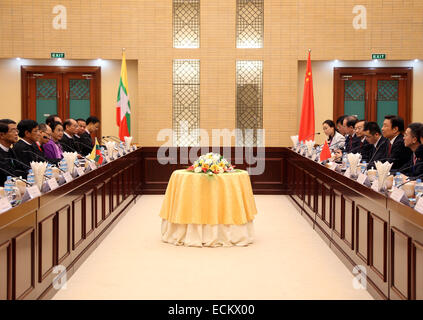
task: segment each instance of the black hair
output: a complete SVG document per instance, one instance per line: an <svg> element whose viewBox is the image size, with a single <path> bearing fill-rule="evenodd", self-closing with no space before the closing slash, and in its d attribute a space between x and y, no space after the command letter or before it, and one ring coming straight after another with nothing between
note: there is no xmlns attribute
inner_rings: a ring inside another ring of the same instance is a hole
<svg viewBox="0 0 423 320"><path fill-rule="evenodd" d="M87 118L86 123L87 125L91 123L96 124L96 123L100 123L100 120L95 116L91 116Z"/></svg>
<svg viewBox="0 0 423 320"><path fill-rule="evenodd" d="M343 115L337 118L339 119L336 120L336 124L340 124L343 125L343 123L344 119L349 115Z"/></svg>
<svg viewBox="0 0 423 320"><path fill-rule="evenodd" d="M39 130L42 131L47 131L47 128L48 124L42 123L40 124L39 125Z"/></svg>
<svg viewBox="0 0 423 320"><path fill-rule="evenodd" d="M11 124L16 124L16 122L10 119L1 119L0 122L0 133L6 133L10 130L9 129L8 125Z"/></svg>
<svg viewBox="0 0 423 320"><path fill-rule="evenodd" d="M28 119L23 119L25 120L22 120L18 123L17 128L19 132L18 134L21 138L25 137L25 132L27 131L31 133L33 129L38 127L38 123L36 121Z"/></svg>
<svg viewBox="0 0 423 320"><path fill-rule="evenodd" d="M401 117L394 115L389 115L385 116L385 119L390 120L391 125L392 129L396 127L398 128L398 131L402 133L404 130L404 121Z"/></svg>
<svg viewBox="0 0 423 320"><path fill-rule="evenodd" d="M377 122L366 122L363 130L366 131L370 131L368 132L372 135L375 135L376 133L381 134L381 130Z"/></svg>
<svg viewBox="0 0 423 320"><path fill-rule="evenodd" d="M56 117L61 118L56 114L52 115L51 115L47 117L45 123L50 126L51 122L52 123L56 121L54 120Z"/></svg>
<svg viewBox="0 0 423 320"><path fill-rule="evenodd" d="M355 125L358 121L359 120L355 117L353 116L351 116L346 119L348 119L347 122L347 127L354 127Z"/></svg>
<svg viewBox="0 0 423 320"><path fill-rule="evenodd" d="M335 128L335 124L332 120L328 119L329 120L325 120L322 124L327 124L329 127L334 128Z"/></svg>
<svg viewBox="0 0 423 320"><path fill-rule="evenodd" d="M417 122L415 122L410 124L409 124L408 128L410 129L412 136L416 138L418 143L420 144L421 143L420 138L421 138L422 124Z"/></svg>
<svg viewBox="0 0 423 320"><path fill-rule="evenodd" d="M78 121L76 122L81 121L86 122L86 120L81 118L79 118L75 120Z"/></svg>
<svg viewBox="0 0 423 320"><path fill-rule="evenodd" d="M71 125L71 120L74 120L72 119L68 119L64 121L63 125L63 129L66 130L67 127Z"/></svg>
<svg viewBox="0 0 423 320"><path fill-rule="evenodd" d="M63 129L63 124L59 122L54 122L51 124L51 128L54 133L55 128L60 125L60 127L61 125Z"/></svg>

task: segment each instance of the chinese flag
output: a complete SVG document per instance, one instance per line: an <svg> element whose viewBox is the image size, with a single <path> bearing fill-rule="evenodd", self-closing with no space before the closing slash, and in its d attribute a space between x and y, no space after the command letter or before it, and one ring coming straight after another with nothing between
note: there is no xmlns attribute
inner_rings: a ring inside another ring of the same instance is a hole
<svg viewBox="0 0 423 320"><path fill-rule="evenodd" d="M320 161L324 161L330 158L331 158L331 153L326 139L325 142L325 143L320 154Z"/></svg>
<svg viewBox="0 0 423 320"><path fill-rule="evenodd" d="M310 50L309 52L306 73L305 78L303 98L301 116L299 131L299 141L314 140L315 125L314 104L313 92L312 71L311 65Z"/></svg>

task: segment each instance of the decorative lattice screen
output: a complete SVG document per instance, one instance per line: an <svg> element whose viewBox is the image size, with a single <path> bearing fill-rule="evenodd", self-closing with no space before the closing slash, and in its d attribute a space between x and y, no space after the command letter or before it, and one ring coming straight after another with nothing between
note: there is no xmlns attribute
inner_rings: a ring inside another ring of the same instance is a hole
<svg viewBox="0 0 423 320"><path fill-rule="evenodd" d="M200 0L173 0L173 36L174 48L199 48L200 42Z"/></svg>
<svg viewBox="0 0 423 320"><path fill-rule="evenodd" d="M263 46L264 13L264 7L263 0L237 0L237 25L236 30L237 34L236 38L237 44L237 48L262 48Z"/></svg>
<svg viewBox="0 0 423 320"><path fill-rule="evenodd" d="M174 133L173 142L174 146L194 146L199 145L199 137L198 133L199 127L200 105L200 60L174 60L173 65L173 129Z"/></svg>
<svg viewBox="0 0 423 320"><path fill-rule="evenodd" d="M236 113L237 129L241 129L242 137L238 133L237 140L237 145L256 146L261 146L263 142L262 139L263 138L258 130L263 128L263 86L262 82L263 68L263 61L237 61L236 68Z"/></svg>

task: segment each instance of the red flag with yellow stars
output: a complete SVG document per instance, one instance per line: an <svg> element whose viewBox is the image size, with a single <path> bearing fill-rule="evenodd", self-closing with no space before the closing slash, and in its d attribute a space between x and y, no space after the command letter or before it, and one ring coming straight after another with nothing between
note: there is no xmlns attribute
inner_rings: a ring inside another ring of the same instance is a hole
<svg viewBox="0 0 423 320"><path fill-rule="evenodd" d="M306 73L305 78L303 98L301 116L299 131L299 142L303 141L310 140L314 141L315 123L314 105L313 88L312 74L311 61L311 54L309 50Z"/></svg>
<svg viewBox="0 0 423 320"><path fill-rule="evenodd" d="M320 160L321 162L326 160L330 158L331 158L331 153L326 139L325 142L325 143L320 154Z"/></svg>

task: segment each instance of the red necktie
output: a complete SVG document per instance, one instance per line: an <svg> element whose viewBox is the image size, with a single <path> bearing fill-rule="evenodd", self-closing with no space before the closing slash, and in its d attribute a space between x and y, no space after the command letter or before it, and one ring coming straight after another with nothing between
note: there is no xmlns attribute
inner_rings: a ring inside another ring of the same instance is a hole
<svg viewBox="0 0 423 320"><path fill-rule="evenodd" d="M388 155L390 158L391 154L392 144L390 143L389 142L388 149Z"/></svg>
<svg viewBox="0 0 423 320"><path fill-rule="evenodd" d="M415 166L416 162L417 159L415 154L413 154L413 163Z"/></svg>
<svg viewBox="0 0 423 320"><path fill-rule="evenodd" d="M352 137L350 137L349 144L350 151L352 148Z"/></svg>

